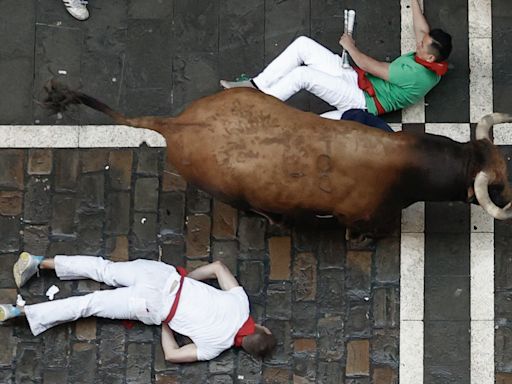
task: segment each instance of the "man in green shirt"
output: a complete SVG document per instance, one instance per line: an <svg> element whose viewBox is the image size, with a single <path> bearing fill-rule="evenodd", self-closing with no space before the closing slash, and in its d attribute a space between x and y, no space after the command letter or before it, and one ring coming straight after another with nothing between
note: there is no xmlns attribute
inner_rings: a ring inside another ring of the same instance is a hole
<svg viewBox="0 0 512 384"><path fill-rule="evenodd" d="M333 53L310 38L302 36L298 38L291 44L254 79L238 82L229 82L221 79L221 85L225 88L245 86L257 88L284 101L302 89L307 89L337 109L332 113L328 112L324 117L339 119L347 111L353 109L365 109L374 116L406 107L417 102L440 81L441 76L448 70L446 60L452 49L451 36L440 29L431 30L422 12L418 0L412 0L413 24L417 44L416 51L399 57L391 63L378 61L363 53L357 48L351 36L347 34L341 35L340 44L350 55L357 67L347 69L343 68L341 57Z"/></svg>

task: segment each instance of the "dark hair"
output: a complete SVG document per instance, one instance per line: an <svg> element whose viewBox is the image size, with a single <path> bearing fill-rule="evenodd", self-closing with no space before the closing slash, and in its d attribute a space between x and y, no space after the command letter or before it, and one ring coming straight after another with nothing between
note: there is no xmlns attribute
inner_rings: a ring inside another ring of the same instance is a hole
<svg viewBox="0 0 512 384"><path fill-rule="evenodd" d="M255 331L253 334L245 336L242 341L242 346L245 351L252 355L256 357L263 358L269 354L275 347L277 343L276 338L272 334L268 334L262 329L256 327Z"/></svg>
<svg viewBox="0 0 512 384"><path fill-rule="evenodd" d="M452 39L451 35L447 33L440 29L434 29L430 31L429 35L432 39L432 42L430 46L436 59L435 61L438 62L446 60L450 54L452 49Z"/></svg>

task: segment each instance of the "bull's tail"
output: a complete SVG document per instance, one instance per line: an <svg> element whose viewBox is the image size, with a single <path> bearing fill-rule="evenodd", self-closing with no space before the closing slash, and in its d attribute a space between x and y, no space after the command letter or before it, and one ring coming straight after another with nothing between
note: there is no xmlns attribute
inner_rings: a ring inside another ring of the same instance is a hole
<svg viewBox="0 0 512 384"><path fill-rule="evenodd" d="M83 104L91 108L110 116L117 124L126 125L137 127L153 129L159 131L162 119L159 117L151 117L129 118L100 101L84 93L70 89L66 85L51 79L44 87L47 93L47 97L40 103L43 107L52 111L53 113L64 112L72 105Z"/></svg>

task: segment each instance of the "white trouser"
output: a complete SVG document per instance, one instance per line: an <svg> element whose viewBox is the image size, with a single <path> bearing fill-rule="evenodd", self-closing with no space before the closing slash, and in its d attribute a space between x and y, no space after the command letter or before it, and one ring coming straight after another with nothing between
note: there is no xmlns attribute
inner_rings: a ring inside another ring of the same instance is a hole
<svg viewBox="0 0 512 384"><path fill-rule="evenodd" d="M52 327L65 322L77 320L82 317L95 316L113 319L123 319L138 320L148 324L160 324L166 317L173 302L176 289L169 293L173 281L179 281L180 277L174 267L161 262L140 259L128 262L111 262L100 257L88 256L55 256L55 270L58 277L63 280L86 279L92 279L117 288L109 290L98 291L82 296L78 296L31 305L25 305L26 316L33 334L37 335Z"/></svg>
<svg viewBox="0 0 512 384"><path fill-rule="evenodd" d="M340 56L332 52L308 37L300 36L293 42L257 76L253 80L260 90L284 101L302 89L306 89L337 109L335 114L328 113L321 116L340 119L343 112L353 108L366 109L366 103L363 91L357 86L357 74L352 68L344 69L342 65L342 61Z"/></svg>

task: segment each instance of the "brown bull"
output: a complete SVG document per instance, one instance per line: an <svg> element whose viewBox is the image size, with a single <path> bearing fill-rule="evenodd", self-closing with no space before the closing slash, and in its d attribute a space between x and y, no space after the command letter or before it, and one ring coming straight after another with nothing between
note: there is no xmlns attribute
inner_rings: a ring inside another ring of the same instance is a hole
<svg viewBox="0 0 512 384"><path fill-rule="evenodd" d="M512 194L507 179L506 163L498 148L489 140L489 131L493 124L512 120L512 116L500 114L489 115L482 120L477 128L477 140L466 143L459 143L445 137L427 134L395 133L391 134L350 121L334 121L292 108L275 98L248 88L231 89L195 101L178 117L146 117L128 118L88 95L52 83L47 88L49 95L44 105L56 111L65 110L68 105L82 103L112 117L116 123L157 131L166 138L168 160L187 181L226 202L265 213L276 213L288 216L332 214L348 227L367 231L396 216L400 210L417 201L460 201L469 202L474 195L486 211L497 219L509 219L512 215L509 204L504 208L499 208L512 200Z"/></svg>

